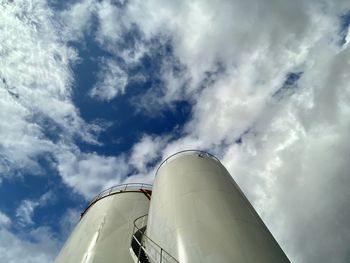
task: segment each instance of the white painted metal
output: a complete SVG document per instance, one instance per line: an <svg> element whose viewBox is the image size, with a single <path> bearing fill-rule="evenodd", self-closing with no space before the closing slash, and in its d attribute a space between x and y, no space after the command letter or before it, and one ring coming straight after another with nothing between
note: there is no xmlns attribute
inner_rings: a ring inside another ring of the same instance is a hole
<svg viewBox="0 0 350 263"><path fill-rule="evenodd" d="M111 195L106 194L89 208L80 221L65 244L60 253L56 259L55 263L118 263L134 263L129 251L134 219L140 216L148 213L149 201L145 195L138 190L139 186L126 188L126 191L118 192Z"/></svg>
<svg viewBox="0 0 350 263"><path fill-rule="evenodd" d="M187 152L173 157L163 164L158 170L154 184L151 203L148 218L147 235L173 256L181 263L213 262L220 263L280 263L289 262L286 256L251 205L227 171L217 160L205 154L191 153Z"/></svg>
<svg viewBox="0 0 350 263"><path fill-rule="evenodd" d="M140 254L140 249L143 249L142 250L147 257L149 262L154 263L180 263L165 250L157 244L144 233L145 231L144 227L147 227L148 218L148 214L143 216L135 220L134 224L135 228L133 232L134 233L135 233L132 238L133 238L133 242L136 241L140 246L141 244L141 248L139 248L138 253L134 253L132 248L130 249L131 253L135 259L135 262L137 262L137 258L134 254ZM138 232L143 232L142 238L141 240L137 237L137 233L140 233ZM144 261L140 260L141 263Z"/></svg>

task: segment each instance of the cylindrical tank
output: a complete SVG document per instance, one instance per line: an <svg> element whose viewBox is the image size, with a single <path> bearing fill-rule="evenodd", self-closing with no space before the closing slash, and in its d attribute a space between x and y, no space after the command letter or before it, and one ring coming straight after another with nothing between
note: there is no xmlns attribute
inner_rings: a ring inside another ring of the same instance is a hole
<svg viewBox="0 0 350 263"><path fill-rule="evenodd" d="M130 244L134 220L139 217L148 213L149 205L149 196L142 190L152 190L151 185L139 184L130 184L126 185L120 185L107 190L98 195L84 212L80 221L77 225L56 259L55 263L113 263L119 262L124 263L135 263L130 254Z"/></svg>
<svg viewBox="0 0 350 263"><path fill-rule="evenodd" d="M199 262L212 263L230 263L234 262L245 263L279 263L290 262L256 212L223 165L214 157L206 153L195 151L187 151L175 155L167 159L158 169L154 183L147 226L147 236L159 245L181 263L195 263Z"/></svg>

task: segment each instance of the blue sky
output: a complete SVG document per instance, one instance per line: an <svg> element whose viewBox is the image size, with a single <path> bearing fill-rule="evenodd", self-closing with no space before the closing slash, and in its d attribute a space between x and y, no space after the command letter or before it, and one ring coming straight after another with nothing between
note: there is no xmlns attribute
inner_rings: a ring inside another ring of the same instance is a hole
<svg viewBox="0 0 350 263"><path fill-rule="evenodd" d="M44 0L16 1L0 0L0 201L0 262L52 262L89 200L100 191L113 185L128 182L152 182L156 168L162 159L180 150L197 149L209 151L218 157L244 191L292 262L348 262L350 258L348 222L350 218L348 186L350 182L348 158L350 153L348 138L350 127L350 43L350 4L346 1L264 1L250 0L243 2L230 0L210 1L146 1L90 0L68 1Z"/></svg>

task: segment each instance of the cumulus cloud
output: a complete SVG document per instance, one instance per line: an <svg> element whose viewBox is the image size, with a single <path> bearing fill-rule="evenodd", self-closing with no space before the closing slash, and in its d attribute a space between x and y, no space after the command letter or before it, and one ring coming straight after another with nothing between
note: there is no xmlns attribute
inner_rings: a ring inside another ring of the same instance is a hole
<svg viewBox="0 0 350 263"><path fill-rule="evenodd" d="M125 178L130 168L129 167L124 156L119 156L115 157L111 156L103 156L96 153L83 153L78 150L67 149L57 154L57 168L62 177L63 181L69 186L79 193L81 193L88 199L90 199L99 192L114 185L120 184Z"/></svg>
<svg viewBox="0 0 350 263"><path fill-rule="evenodd" d="M231 1L221 1L215 4L205 1L180 2L169 4L162 4L158 1L136 1L128 5L129 17L135 20L147 38L151 38L158 35L172 38L176 57L180 59L180 62L187 66L188 72L191 82L189 89L197 89L207 72L213 71L218 62L226 66L234 66L252 56L259 58L260 53L271 50L277 52L268 55L285 60L287 68L296 58L289 62L286 58L294 53L300 53L298 42L306 38L311 40L315 37L310 28L303 25L313 22L309 20L316 19L308 9L309 5L302 2L293 5L283 2L267 5L253 1L249 1L244 4ZM297 43L290 45L286 51L282 50L293 40ZM291 20L298 21L290 24ZM277 63L270 59L271 63ZM177 17L179 13L183 14ZM281 33L288 32L288 34Z"/></svg>
<svg viewBox="0 0 350 263"><path fill-rule="evenodd" d="M134 145L129 160L129 164L136 168L139 173L144 174L148 173L149 165L154 161L158 159L162 149L166 144L169 138L165 137L154 137L146 135L138 142Z"/></svg>

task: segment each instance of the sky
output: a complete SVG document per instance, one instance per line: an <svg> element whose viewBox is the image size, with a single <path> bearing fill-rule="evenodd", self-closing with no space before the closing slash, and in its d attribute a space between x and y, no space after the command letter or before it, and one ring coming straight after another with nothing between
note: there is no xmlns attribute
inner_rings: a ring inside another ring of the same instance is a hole
<svg viewBox="0 0 350 263"><path fill-rule="evenodd" d="M48 263L53 261L89 201L100 191L113 185L130 182L152 183L156 169L163 158L183 149L198 149L207 151L218 157L242 189L292 262L309 263L350 263L350 161L350 28L350 2L346 0L245 0L190 1L130 0L0 0L0 262Z"/></svg>

